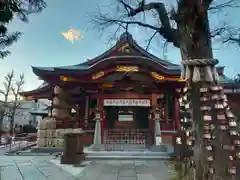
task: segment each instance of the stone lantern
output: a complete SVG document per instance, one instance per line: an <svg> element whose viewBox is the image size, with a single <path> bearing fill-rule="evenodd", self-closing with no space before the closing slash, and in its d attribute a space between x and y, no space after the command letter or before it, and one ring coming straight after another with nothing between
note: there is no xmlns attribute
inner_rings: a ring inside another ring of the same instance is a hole
<svg viewBox="0 0 240 180"><path fill-rule="evenodd" d="M167 150L167 148L162 144L161 127L160 122L162 113L163 113L161 109L157 107L155 107L152 111L153 115L152 119L154 122L155 132L154 134L155 138L154 136L155 141L154 145L151 147L150 148L151 151L166 152Z"/></svg>
<svg viewBox="0 0 240 180"><path fill-rule="evenodd" d="M93 144L91 148L94 151L103 151L104 149L104 145L102 143L102 135L101 122L102 118L101 115L103 111L103 108L102 107L98 105L95 110L94 113L95 111L95 118L94 120L96 121L95 126L94 140Z"/></svg>

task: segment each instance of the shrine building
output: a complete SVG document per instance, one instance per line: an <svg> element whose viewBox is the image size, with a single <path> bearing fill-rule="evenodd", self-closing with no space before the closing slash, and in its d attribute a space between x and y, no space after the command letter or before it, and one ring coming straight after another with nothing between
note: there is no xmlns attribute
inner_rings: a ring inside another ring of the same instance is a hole
<svg viewBox="0 0 240 180"><path fill-rule="evenodd" d="M52 110L49 116L53 117L56 121L56 129L82 128L87 134L86 140L87 144L92 144L93 142L95 124L94 115L96 107L102 107L101 120L101 136L103 143L110 143L114 140L124 140L125 143L130 143L134 144L143 143L150 145L155 143L154 134L155 129L151 112L157 107L161 109L160 120L161 135L164 143L171 143L172 135L176 130L180 128L180 112L178 98L178 89L184 87L185 81L180 79L181 69L180 65L163 60L151 54L137 44L130 34L125 32L120 37L115 46L98 56L92 59L76 65L57 67L32 67L34 74L44 81L40 87L34 90L20 93L28 100L47 99L52 100ZM220 78L220 82L229 96L234 97L232 94L239 93L233 81L227 78L224 74L224 67L217 67Z"/></svg>

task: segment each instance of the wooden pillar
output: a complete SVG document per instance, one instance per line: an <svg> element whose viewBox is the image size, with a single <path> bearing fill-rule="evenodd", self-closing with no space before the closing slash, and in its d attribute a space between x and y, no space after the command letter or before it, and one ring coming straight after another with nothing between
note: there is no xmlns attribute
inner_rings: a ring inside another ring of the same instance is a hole
<svg viewBox="0 0 240 180"><path fill-rule="evenodd" d="M84 123L84 127L87 128L88 127L88 123L89 111L89 96L86 96L85 101L85 112Z"/></svg>

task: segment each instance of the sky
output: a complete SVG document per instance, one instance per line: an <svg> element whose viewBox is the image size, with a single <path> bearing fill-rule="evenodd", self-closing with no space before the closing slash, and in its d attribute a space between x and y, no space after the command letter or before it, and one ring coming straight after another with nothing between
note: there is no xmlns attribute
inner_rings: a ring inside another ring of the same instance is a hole
<svg viewBox="0 0 240 180"><path fill-rule="evenodd" d="M48 6L42 13L30 16L30 22L26 24L15 18L9 25L9 31L19 31L23 33L19 41L10 47L11 55L0 61L0 82L2 82L5 74L13 69L15 72L16 78L20 73L24 73L26 82L24 86L25 91L37 88L41 83L37 76L36 77L32 71L31 66L38 66L47 67L79 64L100 54L115 44L112 42L109 43L109 38L113 33L114 27L106 30L102 34L94 26L92 19L98 8L100 8L103 13L114 13L114 0L93 0L89 1L83 0L47 0ZM240 48L232 45L221 45L217 42L214 42L214 56L220 60L220 66L226 66L225 71L229 77L233 77L240 72L240 65L239 61L240 53ZM174 63L180 63L180 57L179 50L170 46L168 47L167 52L163 54L161 42L157 40L151 45L150 52L161 58L166 59ZM130 32L135 40L143 47L146 45L146 41L149 37L149 33L139 28L131 28ZM73 44L65 39L61 34L61 32L67 32L69 28L80 30L84 38ZM225 18L228 22L233 24L237 23L236 17L240 16L240 11L236 10L231 10ZM212 26L218 26L221 22L221 13L219 14L215 14L210 20ZM0 83L0 89L4 86ZM236 24L240 28L240 23Z"/></svg>

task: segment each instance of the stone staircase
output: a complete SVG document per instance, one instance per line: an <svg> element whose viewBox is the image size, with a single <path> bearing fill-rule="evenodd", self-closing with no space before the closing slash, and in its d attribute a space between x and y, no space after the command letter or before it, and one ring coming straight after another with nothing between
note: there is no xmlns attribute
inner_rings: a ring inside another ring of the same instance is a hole
<svg viewBox="0 0 240 180"><path fill-rule="evenodd" d="M134 151L145 151L146 149L146 148L145 144L105 144L104 146L106 151L129 151L127 152Z"/></svg>
<svg viewBox="0 0 240 180"><path fill-rule="evenodd" d="M165 160L169 159L169 155L168 152L153 152L146 150L144 151L109 151L93 152L88 151L85 152L86 156L86 160Z"/></svg>

